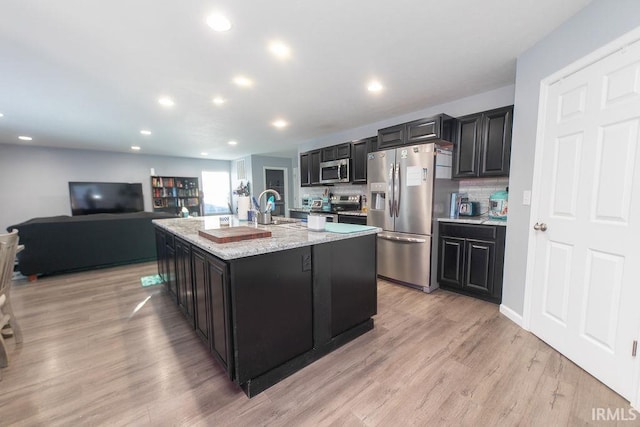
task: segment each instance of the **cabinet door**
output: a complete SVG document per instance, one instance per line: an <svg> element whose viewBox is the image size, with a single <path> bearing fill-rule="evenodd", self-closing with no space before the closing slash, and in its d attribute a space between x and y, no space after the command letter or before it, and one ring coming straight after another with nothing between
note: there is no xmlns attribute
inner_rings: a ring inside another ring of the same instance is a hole
<svg viewBox="0 0 640 427"><path fill-rule="evenodd" d="M228 279L228 267L226 263L208 255L207 260L209 282L211 315L210 317L211 327L211 349L216 357L221 361L231 376L229 368L230 354L230 333L228 312L229 302Z"/></svg>
<svg viewBox="0 0 640 427"><path fill-rule="evenodd" d="M336 147L334 146L330 146L332 147L327 147L322 149L321 152L321 161L323 162L336 160Z"/></svg>
<svg viewBox="0 0 640 427"><path fill-rule="evenodd" d="M347 159L351 157L351 143L344 143L336 146L335 147L335 158L338 159Z"/></svg>
<svg viewBox="0 0 640 427"><path fill-rule="evenodd" d="M512 137L512 128L513 106L503 108L489 111L483 114L482 123L482 141L480 153L480 163L479 176L507 176L509 173L511 141Z"/></svg>
<svg viewBox="0 0 640 427"><path fill-rule="evenodd" d="M310 186L310 152L300 154L300 163L299 167L300 171L300 182L301 186Z"/></svg>
<svg viewBox="0 0 640 427"><path fill-rule="evenodd" d="M315 150L310 153L310 176L309 180L311 185L320 185L320 170L321 154L321 150Z"/></svg>
<svg viewBox="0 0 640 427"><path fill-rule="evenodd" d="M369 145L370 145L368 140L361 140L353 143L352 173L352 183L366 183L367 179L367 157L369 150Z"/></svg>
<svg viewBox="0 0 640 427"><path fill-rule="evenodd" d="M173 235L166 235L166 243L165 248L166 260L165 267L167 278L166 282L167 286L167 290L172 298L173 298L175 303L177 303L177 292L176 269L175 264L176 260Z"/></svg>
<svg viewBox="0 0 640 427"><path fill-rule="evenodd" d="M468 177L473 177L478 175L479 160L478 155L480 148L480 140L481 134L480 129L482 122L482 113L469 116L463 117L458 120L457 126L456 141L453 152L453 178Z"/></svg>
<svg viewBox="0 0 640 427"><path fill-rule="evenodd" d="M430 140L438 138L440 131L440 119L427 118L414 121L407 124L407 133L406 144L418 144L427 142Z"/></svg>
<svg viewBox="0 0 640 427"><path fill-rule="evenodd" d="M199 337L206 343L209 349L210 335L210 325L209 318L210 314L209 301L208 270L205 253L194 248L192 252L192 264L194 291L195 313L195 330Z"/></svg>
<svg viewBox="0 0 640 427"><path fill-rule="evenodd" d="M176 239L175 247L176 253L176 278L178 293L178 298L179 306L193 327L194 315L193 286L192 282L191 261L191 248L190 244L180 239Z"/></svg>
<svg viewBox="0 0 640 427"><path fill-rule="evenodd" d="M167 282L168 278L166 270L166 239L165 232L157 228L155 230L156 241L157 263L158 273L164 282Z"/></svg>
<svg viewBox="0 0 640 427"><path fill-rule="evenodd" d="M438 266L438 283L459 289L463 288L464 247L465 243L465 239L452 237L441 236L439 239Z"/></svg>
<svg viewBox="0 0 640 427"><path fill-rule="evenodd" d="M465 241L465 274L463 286L469 290L483 295L492 296L493 291L495 264L495 243L486 241L469 239Z"/></svg>
<svg viewBox="0 0 640 427"><path fill-rule="evenodd" d="M402 124L378 130L378 145L377 143L378 150L395 147L403 145L405 138L404 133L405 135L406 128L405 124Z"/></svg>

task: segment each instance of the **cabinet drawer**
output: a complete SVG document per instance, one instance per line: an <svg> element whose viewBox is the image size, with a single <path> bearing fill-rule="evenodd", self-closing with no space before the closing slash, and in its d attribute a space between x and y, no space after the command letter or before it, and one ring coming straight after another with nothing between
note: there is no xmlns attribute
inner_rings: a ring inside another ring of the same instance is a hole
<svg viewBox="0 0 640 427"><path fill-rule="evenodd" d="M464 225L448 223L440 223L440 236L459 237L470 239L496 240L497 236L497 226L483 225Z"/></svg>

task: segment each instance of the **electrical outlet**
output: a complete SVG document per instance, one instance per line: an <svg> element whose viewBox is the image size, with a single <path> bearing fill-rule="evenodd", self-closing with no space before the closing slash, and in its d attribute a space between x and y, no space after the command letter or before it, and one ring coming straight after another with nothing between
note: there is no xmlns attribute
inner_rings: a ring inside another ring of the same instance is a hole
<svg viewBox="0 0 640 427"><path fill-rule="evenodd" d="M310 271L312 268L312 263L311 254L305 254L303 255L302 256L302 271Z"/></svg>
<svg viewBox="0 0 640 427"><path fill-rule="evenodd" d="M531 191L529 190L524 190L523 193L523 205L529 206L531 203Z"/></svg>

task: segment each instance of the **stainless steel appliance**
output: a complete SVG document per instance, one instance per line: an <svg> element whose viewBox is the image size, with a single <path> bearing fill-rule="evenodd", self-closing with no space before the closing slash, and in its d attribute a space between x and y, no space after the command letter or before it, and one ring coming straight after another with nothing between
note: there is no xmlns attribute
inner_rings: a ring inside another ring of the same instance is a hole
<svg viewBox="0 0 640 427"><path fill-rule="evenodd" d="M330 161L320 163L320 182L324 184L339 183L348 183L350 180L350 175L349 171L350 161L349 159L342 159L338 160Z"/></svg>
<svg viewBox="0 0 640 427"><path fill-rule="evenodd" d="M360 196L353 194L351 195L332 195L330 198L331 205L334 212L345 211L351 211L360 210Z"/></svg>
<svg viewBox="0 0 640 427"><path fill-rule="evenodd" d="M438 287L435 270L437 263L437 247L432 248L432 243L437 246L437 239L433 234L437 229L436 218L449 216L450 193L458 190L458 183L449 179L436 179L435 168L436 145L432 143L369 153L367 169L368 179L367 187L369 208L367 219L367 225L381 227L384 231L378 235L377 262L379 276L430 292ZM439 173L439 177L448 175Z"/></svg>
<svg viewBox="0 0 640 427"><path fill-rule="evenodd" d="M461 201L459 208L459 216L476 216L480 215L480 209L479 202L471 201Z"/></svg>

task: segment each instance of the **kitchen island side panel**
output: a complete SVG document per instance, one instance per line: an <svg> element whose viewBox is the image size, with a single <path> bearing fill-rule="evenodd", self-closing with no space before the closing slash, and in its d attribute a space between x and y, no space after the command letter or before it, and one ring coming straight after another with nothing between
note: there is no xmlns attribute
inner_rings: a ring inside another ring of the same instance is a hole
<svg viewBox="0 0 640 427"><path fill-rule="evenodd" d="M240 384L258 376L311 349L313 345L312 270L305 265L305 259L310 259L312 247L304 247L240 259L230 262L234 348L236 367L236 381Z"/></svg>

